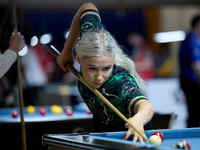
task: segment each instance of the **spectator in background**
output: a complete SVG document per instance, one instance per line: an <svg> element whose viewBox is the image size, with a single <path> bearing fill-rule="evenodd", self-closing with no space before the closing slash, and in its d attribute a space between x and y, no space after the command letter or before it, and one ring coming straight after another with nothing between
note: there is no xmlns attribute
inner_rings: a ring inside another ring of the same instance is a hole
<svg viewBox="0 0 200 150"><path fill-rule="evenodd" d="M28 46L28 53L21 59L22 61L22 65L24 78L25 86L24 88L25 105L34 105L36 106L40 104L39 97L39 93L50 80L52 78L52 74L55 68L55 60L53 56L49 52L46 48L44 44L43 46L40 42L35 46Z"/></svg>
<svg viewBox="0 0 200 150"><path fill-rule="evenodd" d="M10 37L9 46L7 50L6 50L2 55L0 51L0 107L4 107L13 103L12 98L6 98L8 97L8 93L7 89L9 88L7 78L4 78L4 76L6 73L11 67L16 60L17 58L17 53L21 50L22 50L25 45L25 43L24 36L19 33L21 32L18 32L18 34L16 29L13 29L13 32L11 36Z"/></svg>
<svg viewBox="0 0 200 150"><path fill-rule="evenodd" d="M136 32L130 32L127 38L128 44L133 48L131 52L131 57L135 64L136 70L142 79L146 80L149 79L154 78L155 64L154 57L152 51L152 50L145 40L143 36L140 34Z"/></svg>
<svg viewBox="0 0 200 150"><path fill-rule="evenodd" d="M193 17L191 24L191 30L184 41L181 43L180 48L179 58L180 60L180 85L182 89L185 94L187 100L188 110L189 115L188 118L187 123L187 127L199 127L200 119L200 15Z"/></svg>
<svg viewBox="0 0 200 150"><path fill-rule="evenodd" d="M17 57L17 53L25 46L25 41L23 35L21 35L19 31L18 34L16 29L14 29L12 34L10 38L10 43L9 43L10 45L8 49L1 55L1 52L0 55L0 77L1 79L3 75L8 71L12 64L16 61Z"/></svg>

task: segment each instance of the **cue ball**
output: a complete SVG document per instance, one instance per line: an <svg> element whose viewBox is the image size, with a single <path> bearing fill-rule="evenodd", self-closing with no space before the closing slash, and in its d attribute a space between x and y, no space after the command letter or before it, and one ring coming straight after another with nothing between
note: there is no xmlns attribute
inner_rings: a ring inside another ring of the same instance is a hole
<svg viewBox="0 0 200 150"><path fill-rule="evenodd" d="M12 110L11 113L12 117L15 118L18 116L18 111L14 110Z"/></svg>
<svg viewBox="0 0 200 150"><path fill-rule="evenodd" d="M163 143L164 138L163 134L160 132L155 132L151 134L154 135L158 135L161 139Z"/></svg>
<svg viewBox="0 0 200 150"><path fill-rule="evenodd" d="M191 147L190 146L189 142L186 141L186 140L182 140L180 141L173 146L173 148L178 148L186 150L190 150Z"/></svg>
<svg viewBox="0 0 200 150"><path fill-rule="evenodd" d="M149 139L149 143L154 145L155 147L156 148L157 148L161 145L162 141L162 139L157 135L151 135L151 137Z"/></svg>
<svg viewBox="0 0 200 150"><path fill-rule="evenodd" d="M41 115L45 115L47 112L46 108L45 108L41 106L40 108L39 106L39 112Z"/></svg>

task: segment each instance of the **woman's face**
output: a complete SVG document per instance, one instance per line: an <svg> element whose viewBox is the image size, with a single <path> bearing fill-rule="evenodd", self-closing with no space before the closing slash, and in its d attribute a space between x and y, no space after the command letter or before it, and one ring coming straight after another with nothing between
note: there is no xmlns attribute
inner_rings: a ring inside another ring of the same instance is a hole
<svg viewBox="0 0 200 150"><path fill-rule="evenodd" d="M76 57L77 61L81 66L83 75L83 76L86 81L92 88L96 88L97 89L103 85L109 77L112 71L114 63L114 58L110 56L103 56L99 57L95 56L93 57L89 57L81 61L77 53Z"/></svg>

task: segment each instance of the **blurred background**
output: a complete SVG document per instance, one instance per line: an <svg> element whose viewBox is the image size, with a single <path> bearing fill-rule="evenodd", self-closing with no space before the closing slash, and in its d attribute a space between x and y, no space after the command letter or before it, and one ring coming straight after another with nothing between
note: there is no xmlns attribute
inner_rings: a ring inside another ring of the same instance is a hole
<svg viewBox="0 0 200 150"><path fill-rule="evenodd" d="M108 30L124 48L126 53L132 58L136 65L137 70L141 76L146 82L148 90L146 94L149 100L155 108L155 112L161 114L175 114L176 116L169 128L182 128L187 127L185 123L187 116L187 107L184 95L180 88L178 79L179 73L178 54L180 43L183 40L190 29L190 23L193 16L200 13L200 0L139 0L90 0L95 4L99 10L104 28ZM77 79L69 72L63 72L61 68L56 64L56 59L49 53L47 49L49 45L53 45L61 52L69 30L73 17L82 4L88 2L84 0L16 0L18 30L24 35L27 46L20 55L20 59L22 75L22 81L24 105L42 106L55 104L60 105L66 104L75 105L83 102L77 90L76 85ZM17 79L17 66L15 62L7 73L0 80L0 104L1 108L12 107L19 107ZM8 48L9 39L13 29L12 1L6 0L0 0L0 46L2 54ZM75 66L78 70L80 68L75 62Z"/></svg>

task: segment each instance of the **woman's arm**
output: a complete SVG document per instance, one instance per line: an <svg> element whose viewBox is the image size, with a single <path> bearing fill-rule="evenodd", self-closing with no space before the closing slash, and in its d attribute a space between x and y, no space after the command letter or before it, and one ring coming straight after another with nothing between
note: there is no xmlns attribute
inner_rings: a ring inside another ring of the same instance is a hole
<svg viewBox="0 0 200 150"><path fill-rule="evenodd" d="M61 53L58 57L57 60L58 65L65 71L67 71L66 64L67 63L71 63L73 66L74 61L73 58L73 54L72 52L77 40L79 36L80 30L80 16L83 11L87 9L91 9L95 10L99 11L98 10L94 4L90 3L84 3L77 12L72 22L69 34L67 39L64 45L63 51Z"/></svg>
<svg viewBox="0 0 200 150"><path fill-rule="evenodd" d="M134 111L136 114L141 116L142 120L144 125L150 121L151 120L154 113L154 109L150 103L146 100L141 100L139 101L135 104Z"/></svg>
<svg viewBox="0 0 200 150"><path fill-rule="evenodd" d="M138 131L144 135L145 135L144 130L144 125L150 121L153 116L154 112L154 108L151 105L147 100L140 100L135 104L134 109L135 115L133 117L129 118L129 120L133 125L134 126L136 127ZM140 142L143 143L143 139L135 130L128 126L128 124L126 124L126 127L129 128L127 132L124 136L123 139L126 140L132 133L134 136L133 141L135 142L139 139Z"/></svg>

